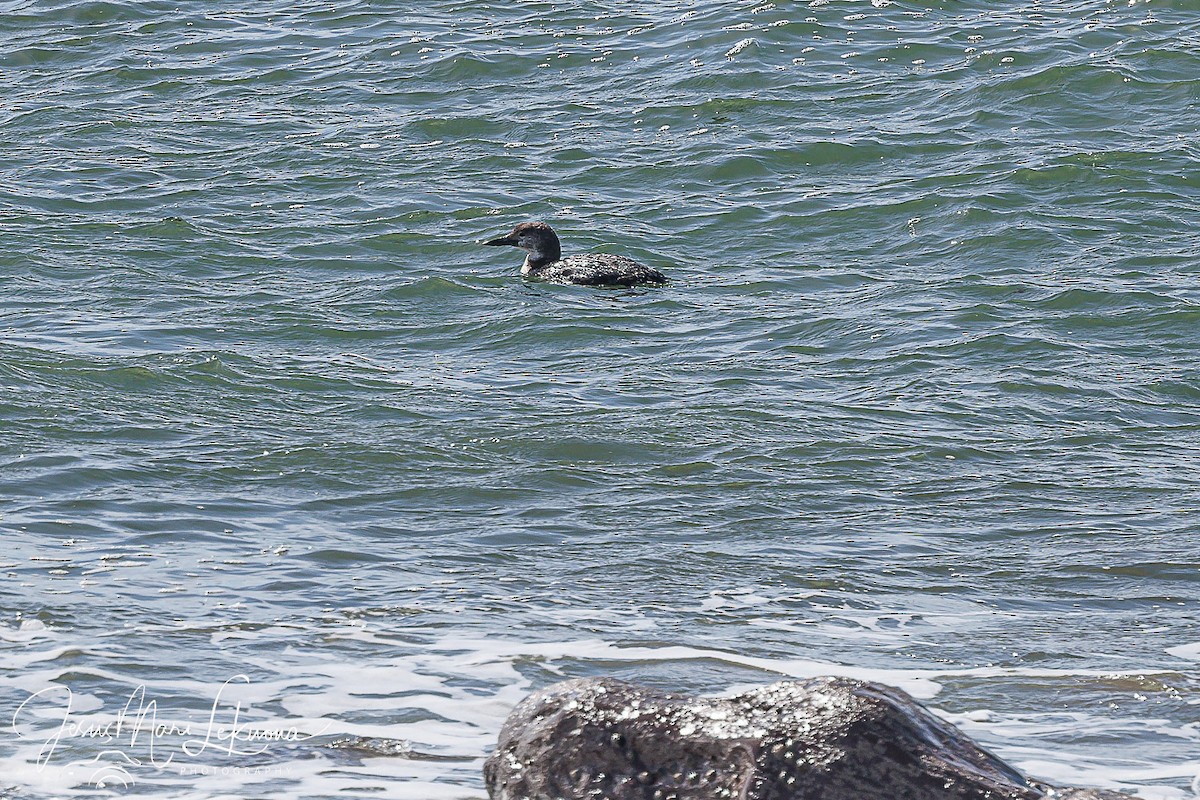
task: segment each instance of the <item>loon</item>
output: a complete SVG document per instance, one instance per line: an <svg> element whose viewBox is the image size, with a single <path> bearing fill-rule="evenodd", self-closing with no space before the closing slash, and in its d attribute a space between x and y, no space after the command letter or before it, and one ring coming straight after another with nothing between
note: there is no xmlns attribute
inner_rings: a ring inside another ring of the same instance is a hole
<svg viewBox="0 0 1200 800"><path fill-rule="evenodd" d="M661 272L625 257L606 254L582 254L562 258L559 239L551 227L543 222L528 222L517 225L510 234L482 242L488 246L515 246L528 252L521 269L522 276L551 282L598 286L612 286L659 285L667 283L667 279Z"/></svg>

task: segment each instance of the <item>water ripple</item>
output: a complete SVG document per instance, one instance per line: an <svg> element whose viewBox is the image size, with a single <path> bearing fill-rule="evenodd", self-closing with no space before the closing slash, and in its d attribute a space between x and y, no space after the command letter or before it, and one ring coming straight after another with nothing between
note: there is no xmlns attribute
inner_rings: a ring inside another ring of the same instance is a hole
<svg viewBox="0 0 1200 800"><path fill-rule="evenodd" d="M699 691L817 671L865 675L922 691L993 750L1051 779L1139 789L1143 797L1177 797L1194 775L1195 512L1200 409L1197 369L1196 64L1200 25L1188 2L953 5L671 2L651 8L618 2L529 7L437 0L417 13L360 2L235 5L22 0L0 4L0 233L0 523L6 528L0 693L9 709L45 686L71 686L96 723L141 684L180 720L201 719L230 675L252 676L243 699L261 723L298 725L313 738L257 758L188 762L196 767L236 766L246 794L264 765L274 793L323 798L379 790L407 798L482 796L478 764L509 707L529 688L565 676L611 673ZM674 282L656 291L608 292L521 282L519 253L476 243L530 217L551 219L568 250L624 253L663 268ZM4 776L26 796L83 796L92 790L68 773L100 753L78 740L49 771L37 772L34 739L0 738ZM228 791L220 775L138 772L138 785L164 796Z"/></svg>

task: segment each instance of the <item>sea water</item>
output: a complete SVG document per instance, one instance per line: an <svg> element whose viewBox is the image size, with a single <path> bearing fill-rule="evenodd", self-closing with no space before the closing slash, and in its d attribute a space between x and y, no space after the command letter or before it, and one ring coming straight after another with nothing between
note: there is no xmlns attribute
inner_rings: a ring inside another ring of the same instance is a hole
<svg viewBox="0 0 1200 800"><path fill-rule="evenodd" d="M7 0L0 16L0 797L484 799L480 767L510 709L530 691L567 677L610 675L682 692L720 694L789 677L849 675L905 688L1012 765L1046 781L1117 788L1162 800L1193 797L1200 756L1200 8L1189 0L1042 2L621 2L136 2ZM666 288L626 291L527 283L517 276L522 252L477 244L534 218L555 226L567 252L619 252L667 272Z"/></svg>

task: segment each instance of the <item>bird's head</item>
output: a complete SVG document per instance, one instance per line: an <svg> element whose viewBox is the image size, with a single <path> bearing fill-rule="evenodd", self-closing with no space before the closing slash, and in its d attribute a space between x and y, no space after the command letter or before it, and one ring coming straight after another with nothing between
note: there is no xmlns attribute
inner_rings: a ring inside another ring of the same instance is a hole
<svg viewBox="0 0 1200 800"><path fill-rule="evenodd" d="M504 245L517 247L536 255L551 256L557 259L560 248L559 241L552 227L542 222L525 222L517 225L509 234L482 242L488 246L500 246Z"/></svg>

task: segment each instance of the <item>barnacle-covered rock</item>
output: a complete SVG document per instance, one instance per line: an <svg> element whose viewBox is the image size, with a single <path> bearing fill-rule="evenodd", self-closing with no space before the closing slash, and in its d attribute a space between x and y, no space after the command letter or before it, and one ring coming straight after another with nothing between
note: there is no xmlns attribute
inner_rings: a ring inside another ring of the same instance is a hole
<svg viewBox="0 0 1200 800"><path fill-rule="evenodd" d="M488 758L483 771L492 800L904 800L1127 800L1129 796L1107 791L1056 789L1029 779L975 744L956 728L931 714L903 691L877 684L840 678L780 682L728 698L699 698L659 691L612 679L585 679L562 682L535 693L516 707L502 728L497 750Z"/></svg>

